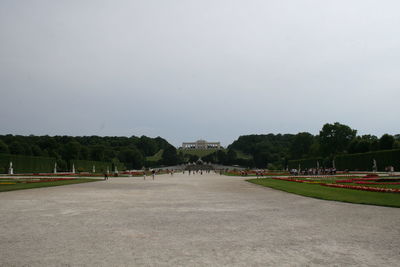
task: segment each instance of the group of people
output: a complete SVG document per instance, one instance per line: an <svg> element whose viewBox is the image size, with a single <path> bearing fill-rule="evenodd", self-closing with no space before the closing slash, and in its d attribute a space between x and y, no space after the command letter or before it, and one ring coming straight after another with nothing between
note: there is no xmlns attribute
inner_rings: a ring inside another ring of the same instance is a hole
<svg viewBox="0 0 400 267"><path fill-rule="evenodd" d="M193 174L197 174L200 173L198 174L203 175L203 172L208 173L212 172L211 171L210 169L202 170L203 169L197 170L190 170L189 168L188 173L190 176L193 172ZM185 170L183 170L183 174L185 174Z"/></svg>
<svg viewBox="0 0 400 267"><path fill-rule="evenodd" d="M154 180L156 172L154 169L152 170L151 171L152 180ZM145 172L144 170L143 175L144 180L146 180L146 170Z"/></svg>
<svg viewBox="0 0 400 267"><path fill-rule="evenodd" d="M196 170L192 170L188 169L190 170L181 170L184 175L186 171L188 171L188 173L189 175L194 174L198 174L203 175L203 171L205 173L209 173L212 171L209 169L201 170L203 169ZM170 174L172 177L176 171L177 170L171 169L165 169L165 173ZM153 169L151 172L152 180L154 180L156 174L160 172L161 172L161 170L157 170L157 171ZM148 177L148 172L144 171L143 172L143 179L146 180L147 175ZM105 171L104 176L104 180L108 180L109 178L108 172L107 174ZM214 171L216 173L217 173L215 169ZM222 174L222 171L219 173Z"/></svg>
<svg viewBox="0 0 400 267"><path fill-rule="evenodd" d="M290 175L295 175L293 176L300 175L335 175L337 171L336 168L307 168L303 169L291 169L290 171Z"/></svg>

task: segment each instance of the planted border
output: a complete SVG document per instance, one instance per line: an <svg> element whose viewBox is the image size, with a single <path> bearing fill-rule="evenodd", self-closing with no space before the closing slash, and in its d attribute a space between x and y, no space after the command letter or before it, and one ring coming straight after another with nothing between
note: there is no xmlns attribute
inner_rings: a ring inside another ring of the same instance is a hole
<svg viewBox="0 0 400 267"><path fill-rule="evenodd" d="M393 207L400 207L400 194L386 193L365 191L343 188L322 186L319 184L314 183L296 182L279 179L262 178L264 179L252 179L247 181L252 183L295 194L319 199L352 203L359 204L363 204Z"/></svg>

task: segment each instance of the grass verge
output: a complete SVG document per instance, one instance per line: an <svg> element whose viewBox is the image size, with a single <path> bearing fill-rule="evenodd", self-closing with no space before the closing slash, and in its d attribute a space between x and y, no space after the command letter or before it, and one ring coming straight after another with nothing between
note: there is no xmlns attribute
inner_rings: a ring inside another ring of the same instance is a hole
<svg viewBox="0 0 400 267"><path fill-rule="evenodd" d="M43 182L31 183L26 183L6 184L1 184L0 187L0 192L29 189L35 188L48 187L57 186L74 184L85 183L89 182L102 181L99 179L88 179L83 178L81 179L66 180L60 181Z"/></svg>
<svg viewBox="0 0 400 267"><path fill-rule="evenodd" d="M308 184L277 180L268 178L264 179L251 179L246 181L279 190L304 196L327 200L346 202L352 203L394 207L400 207L400 194L372 192L348 189L325 187L318 184Z"/></svg>

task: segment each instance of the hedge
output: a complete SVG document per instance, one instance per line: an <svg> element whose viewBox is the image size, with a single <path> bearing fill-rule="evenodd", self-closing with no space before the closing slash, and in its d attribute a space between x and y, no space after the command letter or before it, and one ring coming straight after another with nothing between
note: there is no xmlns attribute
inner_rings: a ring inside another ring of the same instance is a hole
<svg viewBox="0 0 400 267"><path fill-rule="evenodd" d="M373 167L373 160L375 159L377 163L378 171L385 171L385 167L389 166L393 166L395 170L400 170L400 148L395 150L384 150L364 153L352 154L340 155L336 157L335 162L336 168L340 170L348 169L349 170L372 171Z"/></svg>
<svg viewBox="0 0 400 267"><path fill-rule="evenodd" d="M400 170L400 148L395 150L385 150L369 152L366 153L348 154L339 155L335 157L335 167L339 170L366 171L373 171L373 160L375 159L377 163L378 171L385 171L385 167L389 166L393 166L395 170ZM330 159L316 158L307 159L289 160L288 165L289 169L293 168L297 169L300 163L302 169L305 168L315 168L317 165L317 161L319 161L321 167L332 167L332 163Z"/></svg>
<svg viewBox="0 0 400 267"><path fill-rule="evenodd" d="M92 172L93 170L93 166L95 166L95 171L98 173L107 171L107 167L110 172L114 171L114 166L117 166L118 171L126 170L125 169L125 167L123 163L117 161L111 162L92 161L82 160L72 160L70 165L72 169L72 164L74 164L75 170L78 172Z"/></svg>
<svg viewBox="0 0 400 267"><path fill-rule="evenodd" d="M0 173L8 173L10 162L10 160L13 164L14 173L30 173L49 172L53 172L56 159L49 157L39 157L19 155L5 154L0 154Z"/></svg>
<svg viewBox="0 0 400 267"><path fill-rule="evenodd" d="M55 158L48 157L26 156L22 155L0 154L0 173L7 174L9 169L10 162L14 163L13 164L14 173L53 173L56 160ZM72 160L69 165L70 165L69 172L72 168L73 163L76 171L87 172L92 172L93 164L96 168L96 172L102 172L106 171L108 166L110 171L114 171L114 166L118 166L117 167L119 171L125 170L124 164L116 160L112 162L89 161L81 160ZM67 171L66 169L61 171Z"/></svg>

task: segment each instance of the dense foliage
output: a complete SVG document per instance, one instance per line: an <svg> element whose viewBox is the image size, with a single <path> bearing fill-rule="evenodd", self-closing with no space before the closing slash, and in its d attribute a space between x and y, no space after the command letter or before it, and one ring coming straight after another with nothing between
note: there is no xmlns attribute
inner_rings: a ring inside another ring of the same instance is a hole
<svg viewBox="0 0 400 267"><path fill-rule="evenodd" d="M206 161L232 165L236 164L251 167L275 169L282 169L288 167L290 161L290 165L297 167L300 162L303 167L309 166L316 167L317 160L321 166L331 166L334 157L341 155L370 152L381 150L388 150L400 148L400 135L395 136L384 134L381 138L371 135L356 136L357 131L344 124L336 123L330 124L325 124L320 131L318 135L312 135L311 133L303 132L296 134L283 134L249 135L241 136L229 146L227 152L219 151L206 157ZM245 153L251 157L245 159L237 156L238 152Z"/></svg>
<svg viewBox="0 0 400 267"><path fill-rule="evenodd" d="M90 168L91 161L112 163L114 167L121 163L128 169L139 169L145 166L157 166L164 165L168 166L188 162L197 162L200 156L204 162L251 167L274 169L284 169L289 165L314 166L317 160L321 166L331 166L333 159L345 155L372 152L380 150L387 150L400 149L400 135L385 134L381 137L370 135L357 136L357 131L348 126L336 122L332 124L324 124L318 135L305 132L294 134L269 134L241 136L226 149L218 150L210 154L202 156L194 154L187 154L182 150L178 150L161 137L151 138L145 136L139 137L110 137L88 136L79 137L61 136L38 136L0 135L0 153L6 154L55 158L60 170L70 170L73 162L80 162L85 170ZM338 166L350 166L344 163ZM370 161L364 164L370 165Z"/></svg>
<svg viewBox="0 0 400 267"><path fill-rule="evenodd" d="M0 153L19 155L56 158L59 170L70 170L72 162L79 160L90 161L111 162L116 163L121 162L129 169L139 169L146 165L145 157L153 155L162 149L169 152L164 154L159 164L167 163L172 164L177 164L176 150L171 149L172 145L160 137L154 138L150 138L145 136L137 137L110 137L88 136L79 137L63 136L40 136L0 135Z"/></svg>

